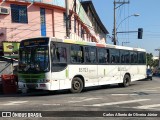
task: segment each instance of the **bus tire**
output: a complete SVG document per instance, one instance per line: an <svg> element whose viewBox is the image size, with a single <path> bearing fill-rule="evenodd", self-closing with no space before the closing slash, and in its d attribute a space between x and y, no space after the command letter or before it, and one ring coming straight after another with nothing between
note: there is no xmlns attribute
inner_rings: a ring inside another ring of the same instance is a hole
<svg viewBox="0 0 160 120"><path fill-rule="evenodd" d="M83 87L83 83L82 80L78 77L74 77L76 78L73 78L70 91L73 93L80 93L83 89L84 85Z"/></svg>
<svg viewBox="0 0 160 120"><path fill-rule="evenodd" d="M121 83L117 84L121 87L128 87L130 85L131 81L131 79L129 75L127 74L126 73L123 79L123 83Z"/></svg>

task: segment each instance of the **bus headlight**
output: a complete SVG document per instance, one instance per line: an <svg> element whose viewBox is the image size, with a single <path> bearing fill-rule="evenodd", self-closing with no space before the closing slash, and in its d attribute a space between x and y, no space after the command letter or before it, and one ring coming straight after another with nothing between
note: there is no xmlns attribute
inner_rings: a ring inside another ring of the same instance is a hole
<svg viewBox="0 0 160 120"><path fill-rule="evenodd" d="M46 79L45 82L50 82L50 80L48 79Z"/></svg>

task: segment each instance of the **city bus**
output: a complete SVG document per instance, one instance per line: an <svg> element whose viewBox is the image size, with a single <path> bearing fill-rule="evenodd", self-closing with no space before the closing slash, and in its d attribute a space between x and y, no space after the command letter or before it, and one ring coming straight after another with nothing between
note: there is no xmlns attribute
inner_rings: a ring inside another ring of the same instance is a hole
<svg viewBox="0 0 160 120"><path fill-rule="evenodd" d="M146 52L144 49L113 45L82 41L77 41L70 39L59 39L52 37L39 37L35 38L32 38L20 41L19 56L19 70L18 74L19 82L22 88L20 89L39 89L51 91L58 90L66 89L70 89L74 93L80 93L85 87L96 86L111 84L117 84L120 86L126 87L130 85L132 81L134 81L146 78Z"/></svg>

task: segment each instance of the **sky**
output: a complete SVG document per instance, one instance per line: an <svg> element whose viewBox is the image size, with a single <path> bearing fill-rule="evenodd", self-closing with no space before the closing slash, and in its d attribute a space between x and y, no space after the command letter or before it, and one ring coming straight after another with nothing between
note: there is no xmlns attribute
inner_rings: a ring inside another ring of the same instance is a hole
<svg viewBox="0 0 160 120"><path fill-rule="evenodd" d="M138 31L138 28L143 28L143 39L137 39L138 33L134 32L135 33L119 33L117 34L118 40L117 44L120 45L128 46L133 47L138 47L146 49L147 53L151 53L155 56L158 56L159 51L154 50L160 48L160 9L159 4L160 6L160 0L130 0L130 4L125 4L119 7L118 8L119 4L117 4L116 15L116 21L118 28L117 27L117 32L128 31ZM92 1L97 12L102 22L108 31L109 31L109 35L112 36L113 26L113 1L115 0L92 0ZM109 44L113 44L112 40L108 38L107 39L107 43ZM132 16L134 14L139 14L139 16L138 17ZM116 0L117 2L120 1L129 1L127 0Z"/></svg>

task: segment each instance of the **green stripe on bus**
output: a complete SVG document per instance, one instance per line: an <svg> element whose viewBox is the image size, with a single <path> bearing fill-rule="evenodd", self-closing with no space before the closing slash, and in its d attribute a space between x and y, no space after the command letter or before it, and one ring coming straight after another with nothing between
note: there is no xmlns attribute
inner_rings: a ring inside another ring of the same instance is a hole
<svg viewBox="0 0 160 120"><path fill-rule="evenodd" d="M68 70L66 68L66 79L68 76Z"/></svg>
<svg viewBox="0 0 160 120"><path fill-rule="evenodd" d="M77 41L74 43L82 45L86 45L86 43L82 41Z"/></svg>
<svg viewBox="0 0 160 120"><path fill-rule="evenodd" d="M44 73L36 74L26 74L20 73L18 74L19 78L23 79L26 83L29 83L38 82L38 80L43 79L45 78L45 74Z"/></svg>

